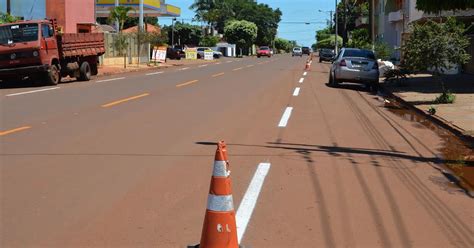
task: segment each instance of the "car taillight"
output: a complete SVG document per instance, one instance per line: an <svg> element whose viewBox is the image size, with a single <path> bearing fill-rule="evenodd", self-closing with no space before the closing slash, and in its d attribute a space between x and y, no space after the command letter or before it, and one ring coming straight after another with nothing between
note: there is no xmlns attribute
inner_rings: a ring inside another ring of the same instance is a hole
<svg viewBox="0 0 474 248"><path fill-rule="evenodd" d="M347 66L346 61L344 60L342 60L339 65L342 66Z"/></svg>

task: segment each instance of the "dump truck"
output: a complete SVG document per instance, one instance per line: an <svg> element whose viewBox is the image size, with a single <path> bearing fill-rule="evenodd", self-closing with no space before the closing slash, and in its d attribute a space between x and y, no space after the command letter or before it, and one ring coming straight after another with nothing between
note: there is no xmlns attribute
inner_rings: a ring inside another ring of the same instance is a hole
<svg viewBox="0 0 474 248"><path fill-rule="evenodd" d="M14 23L4 24L0 25L0 77L1 83L8 82L14 83L27 79L38 80L49 85L56 85L61 82L61 78L69 76L80 81L86 81L90 80L91 76L98 74L98 58L105 53L104 35L101 33L62 33L55 20L35 20L33 21L19 21Z"/></svg>

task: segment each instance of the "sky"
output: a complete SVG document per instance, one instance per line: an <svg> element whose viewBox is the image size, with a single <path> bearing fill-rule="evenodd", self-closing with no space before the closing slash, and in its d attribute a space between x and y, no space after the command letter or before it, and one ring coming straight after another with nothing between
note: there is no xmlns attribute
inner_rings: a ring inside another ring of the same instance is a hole
<svg viewBox="0 0 474 248"><path fill-rule="evenodd" d="M315 43L315 31L324 28L329 18L329 12L319 12L319 10L324 11L334 10L335 6L334 0L257 0L257 2L267 4L274 9L279 8L283 13L282 20L279 26L278 35L276 36L290 40L296 40L300 46L310 46ZM185 22L191 22L194 15L193 11L189 10L189 6L195 1L192 0L166 0L165 3L180 7L182 12L180 17L177 19L184 19ZM171 18L160 18L159 23L162 25L171 25ZM310 24L306 26L305 22L310 22Z"/></svg>

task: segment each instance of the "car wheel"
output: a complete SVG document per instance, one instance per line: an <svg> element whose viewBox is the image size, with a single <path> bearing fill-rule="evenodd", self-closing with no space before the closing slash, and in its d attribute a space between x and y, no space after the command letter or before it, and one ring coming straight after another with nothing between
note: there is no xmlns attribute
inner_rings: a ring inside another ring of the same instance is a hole
<svg viewBox="0 0 474 248"><path fill-rule="evenodd" d="M331 80L330 83L332 87L338 87L339 82L338 81L334 74L335 73L331 73L331 78L330 76Z"/></svg>
<svg viewBox="0 0 474 248"><path fill-rule="evenodd" d="M322 63L322 61L323 60L319 59L319 63Z"/></svg>

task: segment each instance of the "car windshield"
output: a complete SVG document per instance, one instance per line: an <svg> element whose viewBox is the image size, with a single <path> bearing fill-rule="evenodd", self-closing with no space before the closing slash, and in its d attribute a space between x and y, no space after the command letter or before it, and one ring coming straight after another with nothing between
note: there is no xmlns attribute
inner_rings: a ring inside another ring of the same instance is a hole
<svg viewBox="0 0 474 248"><path fill-rule="evenodd" d="M294 48L293 51L301 51L301 48Z"/></svg>
<svg viewBox="0 0 474 248"><path fill-rule="evenodd" d="M333 51L329 49L323 49L322 48L321 53L329 54L333 53Z"/></svg>
<svg viewBox="0 0 474 248"><path fill-rule="evenodd" d="M38 24L14 24L12 25L0 26L0 44L11 44L19 42L28 42L38 40Z"/></svg>
<svg viewBox="0 0 474 248"><path fill-rule="evenodd" d="M348 50L344 51L343 57L355 57L366 58L375 60L375 56L373 53L373 52L366 50Z"/></svg>

